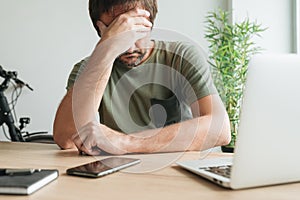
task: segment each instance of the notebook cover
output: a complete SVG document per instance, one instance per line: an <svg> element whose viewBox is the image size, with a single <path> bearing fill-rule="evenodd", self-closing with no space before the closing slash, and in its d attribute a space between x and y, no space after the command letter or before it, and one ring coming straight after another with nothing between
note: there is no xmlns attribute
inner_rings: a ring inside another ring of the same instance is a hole
<svg viewBox="0 0 300 200"><path fill-rule="evenodd" d="M9 176L11 175L0 176L0 194L30 194L36 191L44 186L57 178L59 174L58 171L53 169L49 170L44 169L39 172L36 172L30 175L21 175Z"/></svg>

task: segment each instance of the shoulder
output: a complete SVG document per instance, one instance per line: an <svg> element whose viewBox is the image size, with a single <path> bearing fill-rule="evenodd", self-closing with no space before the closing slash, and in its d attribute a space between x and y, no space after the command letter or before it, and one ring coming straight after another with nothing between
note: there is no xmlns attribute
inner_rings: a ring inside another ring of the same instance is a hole
<svg viewBox="0 0 300 200"><path fill-rule="evenodd" d="M87 63L90 57L86 57L84 58L78 62L74 65L73 69L78 68L76 69L83 68L87 65Z"/></svg>
<svg viewBox="0 0 300 200"><path fill-rule="evenodd" d="M85 58L75 64L72 70L71 74L75 75L76 77L81 73L82 73L83 70L86 66L88 62L89 58L90 57L85 57Z"/></svg>
<svg viewBox="0 0 300 200"><path fill-rule="evenodd" d="M72 87L75 81L82 72L85 67L86 66L89 59L89 57L87 57L78 62L74 65L70 74L69 73L69 77L67 83L67 87L66 87L68 91L71 87Z"/></svg>

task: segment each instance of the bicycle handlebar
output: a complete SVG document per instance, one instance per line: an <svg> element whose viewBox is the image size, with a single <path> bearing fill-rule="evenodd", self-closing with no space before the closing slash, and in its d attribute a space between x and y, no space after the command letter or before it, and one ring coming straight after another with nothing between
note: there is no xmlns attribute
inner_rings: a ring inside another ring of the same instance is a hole
<svg viewBox="0 0 300 200"><path fill-rule="evenodd" d="M33 91L33 87L32 89L28 84L21 80L17 78L17 74L18 75L16 71L8 71L4 70L2 66L0 64L0 76L7 80L8 80L7 82L11 79L15 81L14 82L18 85L25 86L32 91Z"/></svg>

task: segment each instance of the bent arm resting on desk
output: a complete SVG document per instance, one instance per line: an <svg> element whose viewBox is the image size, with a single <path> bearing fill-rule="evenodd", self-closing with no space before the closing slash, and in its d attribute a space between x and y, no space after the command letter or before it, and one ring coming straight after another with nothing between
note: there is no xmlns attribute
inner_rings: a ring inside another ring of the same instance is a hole
<svg viewBox="0 0 300 200"><path fill-rule="evenodd" d="M151 129L133 134L125 135L97 122L90 122L80 130L78 135L75 127L72 112L72 106L70 106L72 95L72 89L66 96L62 102L58 112L57 117L64 117L65 120L56 120L55 132L54 137L58 145L64 149L77 147L79 150L91 155L98 155L101 150L114 154L137 153L170 152L178 151L201 150L207 149L216 146L224 145L230 142L230 138L229 123L227 114L218 96L216 95L207 96L199 100L192 105L192 110L194 114L194 119L189 120L158 129ZM63 106L64 103L69 106ZM199 111L195 110L196 107ZM93 148L97 146L99 148ZM63 121L66 123L61 123Z"/></svg>

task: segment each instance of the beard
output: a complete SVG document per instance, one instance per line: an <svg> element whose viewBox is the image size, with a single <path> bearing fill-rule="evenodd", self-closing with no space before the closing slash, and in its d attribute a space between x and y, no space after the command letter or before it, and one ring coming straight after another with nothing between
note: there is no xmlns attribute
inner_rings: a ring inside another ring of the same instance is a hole
<svg viewBox="0 0 300 200"><path fill-rule="evenodd" d="M117 61L126 66L129 68L135 67L139 65L141 63L147 52L148 51L141 52L143 51L136 50L135 51L128 53L130 52L126 52L117 57Z"/></svg>

